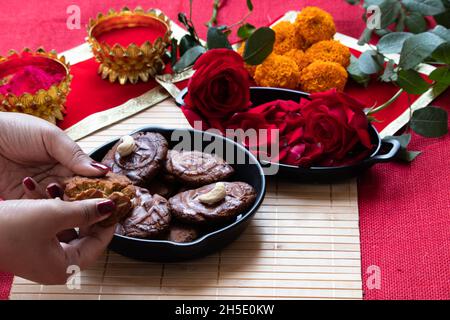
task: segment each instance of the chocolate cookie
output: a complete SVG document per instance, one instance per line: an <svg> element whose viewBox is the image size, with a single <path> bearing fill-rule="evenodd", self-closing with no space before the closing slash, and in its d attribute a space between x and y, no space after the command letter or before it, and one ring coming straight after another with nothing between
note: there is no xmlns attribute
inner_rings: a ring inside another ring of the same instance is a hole
<svg viewBox="0 0 450 320"><path fill-rule="evenodd" d="M131 214L121 225L122 226L115 230L122 235L138 238L160 238L168 228L171 220L171 216L167 200L157 194L151 196L147 189L136 187L136 196L132 201L134 208Z"/></svg>
<svg viewBox="0 0 450 320"><path fill-rule="evenodd" d="M124 137L106 154L102 161L106 165L111 168L112 172L125 175L136 185L143 186L157 174L162 166L168 150L168 144L165 138L160 133L145 132L147 133L136 133L130 136L134 139L131 139L128 135L126 141L128 143L125 147Z"/></svg>
<svg viewBox="0 0 450 320"><path fill-rule="evenodd" d="M172 225L171 225L167 239L167 240L179 243L184 243L191 242L198 238L199 234L197 229L191 226L176 224Z"/></svg>
<svg viewBox="0 0 450 320"><path fill-rule="evenodd" d="M145 187L149 192L151 194L157 194L166 198L168 198L172 196L177 193L177 191L180 187L178 182L173 180L166 179L166 175L160 174L159 174L151 181L146 184Z"/></svg>
<svg viewBox="0 0 450 320"><path fill-rule="evenodd" d="M99 178L91 178L76 176L66 180L65 195L65 200L72 201L99 198L107 198L113 201L116 205L116 209L109 218L100 222L100 225L105 226L109 226L113 225L127 217L130 213L133 206L131 200L135 195L135 187L132 185L130 180L124 176L112 173L108 173L105 177Z"/></svg>
<svg viewBox="0 0 450 320"><path fill-rule="evenodd" d="M200 188L179 193L175 196L169 199L170 208L174 217L180 222L200 224L220 222L232 219L242 213L253 204L256 198L256 193L253 187L246 183L242 182L220 182L204 186Z"/></svg>
<svg viewBox="0 0 450 320"><path fill-rule="evenodd" d="M227 179L234 173L234 169L222 159L217 156L197 151L181 151L169 150L165 164L165 170L181 182L193 186L199 186Z"/></svg>

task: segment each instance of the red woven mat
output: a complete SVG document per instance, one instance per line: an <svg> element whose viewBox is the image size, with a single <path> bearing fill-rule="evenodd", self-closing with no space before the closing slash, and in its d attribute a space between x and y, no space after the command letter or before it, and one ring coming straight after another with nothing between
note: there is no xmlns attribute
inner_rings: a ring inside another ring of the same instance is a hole
<svg viewBox="0 0 450 320"><path fill-rule="evenodd" d="M423 150L422 154L410 165L395 163L377 165L360 178L358 192L359 198L363 283L365 299L450 299L450 134L438 139L427 139L414 135L411 144L412 150ZM373 270L370 266L378 266L381 277L381 288L371 289ZM450 111L450 91L432 104L444 107Z"/></svg>

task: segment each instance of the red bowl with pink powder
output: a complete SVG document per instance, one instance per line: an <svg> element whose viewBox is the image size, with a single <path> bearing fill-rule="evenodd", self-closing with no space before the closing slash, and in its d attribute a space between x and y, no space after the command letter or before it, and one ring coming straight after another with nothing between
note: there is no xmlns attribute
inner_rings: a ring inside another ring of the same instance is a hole
<svg viewBox="0 0 450 320"><path fill-rule="evenodd" d="M47 52L40 50L33 52L30 50L25 50L20 53L12 51L8 57L0 57L0 111L28 113L45 119L55 123L56 120L62 120L66 97L69 92L71 79L69 67L66 63L64 57L58 58L56 52Z"/></svg>

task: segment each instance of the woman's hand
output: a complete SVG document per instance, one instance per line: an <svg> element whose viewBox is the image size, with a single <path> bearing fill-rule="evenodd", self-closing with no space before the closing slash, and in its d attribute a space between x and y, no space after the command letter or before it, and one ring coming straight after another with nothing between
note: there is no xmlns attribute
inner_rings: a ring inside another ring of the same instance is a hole
<svg viewBox="0 0 450 320"><path fill-rule="evenodd" d="M47 200L20 200L0 201L0 269L39 283L48 284L64 284L71 274L67 273L69 266L78 266L81 270L93 263L110 242L114 232L114 227L106 228L99 227L96 223L108 218L115 208L115 204L110 200L96 199L72 202L65 202L58 199L49 199ZM76 227L80 227L79 235L71 236L65 235L67 243L60 242L62 230L72 230Z"/></svg>
<svg viewBox="0 0 450 320"><path fill-rule="evenodd" d="M101 176L107 173L108 168L100 163L95 162L81 150L79 146L73 141L60 129L44 120L28 115L16 113L0 112L0 198L6 199L37 198L47 198L46 187L54 183L61 183L63 179L74 174L85 176ZM50 197L56 197L52 193ZM58 189L54 187L55 193Z"/></svg>

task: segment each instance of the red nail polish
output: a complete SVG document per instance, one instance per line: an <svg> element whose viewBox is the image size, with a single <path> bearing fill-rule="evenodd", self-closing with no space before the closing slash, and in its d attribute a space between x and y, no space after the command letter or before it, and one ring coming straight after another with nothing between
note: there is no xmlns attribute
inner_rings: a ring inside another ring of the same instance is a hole
<svg viewBox="0 0 450 320"><path fill-rule="evenodd" d="M64 195L64 191L62 189L58 184L54 183L53 183L49 185L46 190L51 198L58 198L63 199Z"/></svg>
<svg viewBox="0 0 450 320"><path fill-rule="evenodd" d="M97 209L100 214L104 215L112 213L116 208L116 204L113 201L109 200L104 200L106 201L99 202L97 205Z"/></svg>
<svg viewBox="0 0 450 320"><path fill-rule="evenodd" d="M36 187L32 178L28 177L27 177L23 179L23 183L26 188L30 191L34 191L36 188Z"/></svg>
<svg viewBox="0 0 450 320"><path fill-rule="evenodd" d="M97 169L99 169L103 171L109 171L110 169L109 167L101 163L96 162L92 162L91 165Z"/></svg>

